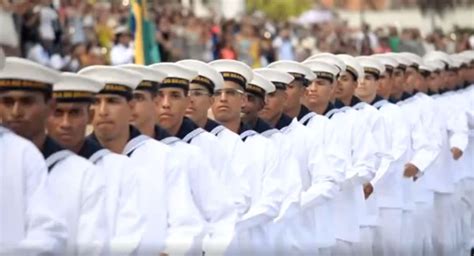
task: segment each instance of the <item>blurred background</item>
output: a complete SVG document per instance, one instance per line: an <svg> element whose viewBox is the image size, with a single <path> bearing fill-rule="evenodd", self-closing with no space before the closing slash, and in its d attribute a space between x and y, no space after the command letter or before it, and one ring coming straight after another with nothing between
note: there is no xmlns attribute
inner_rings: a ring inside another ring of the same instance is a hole
<svg viewBox="0 0 474 256"><path fill-rule="evenodd" d="M421 55L428 51L441 50L452 53L474 48L474 0L275 0L111 0L107 1L49 0L0 0L0 45L9 56L21 56L62 71L76 71L88 65L103 64L115 65L133 62L147 64L191 58L206 61L222 58L241 60L253 67L259 67L280 59L301 61L317 52L347 53L354 55L365 55L380 52L410 51Z"/></svg>

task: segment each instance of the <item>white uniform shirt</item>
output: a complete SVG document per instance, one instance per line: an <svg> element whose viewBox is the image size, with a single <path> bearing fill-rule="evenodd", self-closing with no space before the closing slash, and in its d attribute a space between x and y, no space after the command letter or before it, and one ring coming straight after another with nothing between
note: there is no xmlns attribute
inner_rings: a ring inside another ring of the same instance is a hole
<svg viewBox="0 0 474 256"><path fill-rule="evenodd" d="M0 126L0 210L0 254L19 255L49 253L62 254L66 246L67 232L65 224L59 217L56 210L56 204L51 200L49 188L46 187L47 167L41 154L33 144L10 131Z"/></svg>
<svg viewBox="0 0 474 256"><path fill-rule="evenodd" d="M144 219L139 210L138 197L138 187L136 174L129 158L125 156L114 153L102 147L90 139L86 139L78 154L95 164L106 177L106 198L107 234L109 245L109 250L111 254L118 254L129 255L137 248L142 237L144 229Z"/></svg>
<svg viewBox="0 0 474 256"><path fill-rule="evenodd" d="M53 200L59 204L61 215L67 223L68 233L68 238L67 253L73 255L98 255L104 252L107 235L107 223L105 213L106 188L104 176L94 165L85 159L76 155L70 151L64 149L55 142L51 138L47 137L42 150L48 169L48 185L53 194Z"/></svg>

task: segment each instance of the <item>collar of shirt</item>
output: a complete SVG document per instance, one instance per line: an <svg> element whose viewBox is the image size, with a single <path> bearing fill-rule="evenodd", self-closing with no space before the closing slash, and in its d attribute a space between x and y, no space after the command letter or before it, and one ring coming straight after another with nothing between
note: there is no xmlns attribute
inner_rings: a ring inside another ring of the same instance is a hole
<svg viewBox="0 0 474 256"><path fill-rule="evenodd" d="M261 119L259 118L257 118L257 121L254 127L253 126L253 130L260 134L272 129L273 129L270 125Z"/></svg>
<svg viewBox="0 0 474 256"><path fill-rule="evenodd" d="M154 130L154 139L160 141L167 138L172 137L174 137L169 133L165 130L165 129L158 125L155 125Z"/></svg>
<svg viewBox="0 0 474 256"><path fill-rule="evenodd" d="M146 136L142 135L138 129L131 125L129 127L130 135L129 133L129 138L126 145L124 149L125 155L126 153L128 157L129 156L133 153L134 149L138 147L137 145L147 138ZM85 139L89 139L93 141L102 146L99 141L94 132ZM130 147L134 147L131 150Z"/></svg>
<svg viewBox="0 0 474 256"><path fill-rule="evenodd" d="M286 114L282 114L280 118L276 124L275 127L276 128L279 130L281 130L286 127L288 127L291 123L293 119L287 115Z"/></svg>
<svg viewBox="0 0 474 256"><path fill-rule="evenodd" d="M310 113L312 112L309 109L303 105L301 105L301 108L299 113L297 117L297 120L300 120L305 116Z"/></svg>
<svg viewBox="0 0 474 256"><path fill-rule="evenodd" d="M188 117L184 117L180 128L176 136L177 137L187 143L190 143L194 137L198 135L203 132L205 131L202 129L190 119Z"/></svg>
<svg viewBox="0 0 474 256"><path fill-rule="evenodd" d="M48 173L52 171L53 167L59 162L70 155L72 155L72 152L66 149L65 149L61 146L55 141L48 136L47 136L43 145L41 153L42 153L46 163L48 169Z"/></svg>
<svg viewBox="0 0 474 256"><path fill-rule="evenodd" d="M256 134L256 132L252 130L252 128L248 125L242 122L241 121L239 128L238 133L243 142L244 141L249 137Z"/></svg>
<svg viewBox="0 0 474 256"><path fill-rule="evenodd" d="M94 163L96 162L106 154L109 152L108 150L103 148L99 143L89 138L86 138L83 145L80 150L79 149L78 155L83 157L89 160Z"/></svg>

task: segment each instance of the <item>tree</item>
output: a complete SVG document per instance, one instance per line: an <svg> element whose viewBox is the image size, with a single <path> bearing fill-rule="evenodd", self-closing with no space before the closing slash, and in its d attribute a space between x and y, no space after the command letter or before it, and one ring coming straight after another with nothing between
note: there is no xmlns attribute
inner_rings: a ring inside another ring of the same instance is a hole
<svg viewBox="0 0 474 256"><path fill-rule="evenodd" d="M259 10L266 14L269 18L277 20L286 20L293 16L298 16L305 11L310 10L314 1L312 0L246 0L247 12L253 12Z"/></svg>

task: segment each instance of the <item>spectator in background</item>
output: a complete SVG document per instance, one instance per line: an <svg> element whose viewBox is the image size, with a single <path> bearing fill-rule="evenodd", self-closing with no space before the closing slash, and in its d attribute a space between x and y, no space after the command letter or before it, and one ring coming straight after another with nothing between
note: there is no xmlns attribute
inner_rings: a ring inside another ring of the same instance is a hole
<svg viewBox="0 0 474 256"><path fill-rule="evenodd" d="M156 39L159 45L159 49L161 58L161 61L166 62L168 62L172 60L172 56L171 55L173 46L171 42L171 26L170 21L168 17L160 17L158 23L158 30L156 35Z"/></svg>
<svg viewBox="0 0 474 256"><path fill-rule="evenodd" d="M9 55L17 50L19 45L19 41L18 34L15 27L13 15L14 15L15 7L9 0L0 0L0 47L5 49L5 54Z"/></svg>
<svg viewBox="0 0 474 256"><path fill-rule="evenodd" d="M261 59L260 61L262 66L264 67L273 62L277 60L277 58L275 50L273 44L273 40L272 42L271 38L264 37L261 42ZM293 58L294 56L294 51L293 53Z"/></svg>
<svg viewBox="0 0 474 256"><path fill-rule="evenodd" d="M224 34L223 38L219 44L218 48L219 50L219 54L218 58L223 59L232 59L236 60L238 59L238 55L236 49L235 51L234 42L234 37L232 33L228 32Z"/></svg>
<svg viewBox="0 0 474 256"><path fill-rule="evenodd" d="M95 31L97 35L98 42L101 47L104 47L109 50L112 48L115 36L113 29L108 24L109 19L109 15L107 11L106 12L105 10L100 12L98 17L98 21L95 27Z"/></svg>
<svg viewBox="0 0 474 256"><path fill-rule="evenodd" d="M53 47L53 41L40 39L34 46L30 48L27 54L28 59L46 66L50 66L51 56L52 51Z"/></svg>
<svg viewBox="0 0 474 256"><path fill-rule="evenodd" d="M357 48L360 55L370 55L374 53L374 49L378 47L378 40L376 36L370 29L370 28L369 24L365 23L362 26L362 32L357 35Z"/></svg>
<svg viewBox="0 0 474 256"><path fill-rule="evenodd" d="M133 46L131 42L131 35L127 27L121 26L116 29L115 33L116 37L116 40L114 45L111 50L110 55L110 61L111 65L118 65L129 64L133 63L134 59L134 51Z"/></svg>
<svg viewBox="0 0 474 256"><path fill-rule="evenodd" d="M236 35L236 46L239 60L254 68L260 67L260 40L257 35L256 29L253 25L249 19L244 19L242 23L240 32Z"/></svg>
<svg viewBox="0 0 474 256"><path fill-rule="evenodd" d="M392 26L390 26L389 29L389 44L392 52L399 52L400 37L399 36L396 27Z"/></svg>
<svg viewBox="0 0 474 256"><path fill-rule="evenodd" d="M60 24L58 12L53 8L52 4L52 0L41 0L41 5L35 7L34 12L39 11L39 34L40 40L44 42L43 47L51 47L45 50L52 52L60 36L61 30L61 24Z"/></svg>
<svg viewBox="0 0 474 256"><path fill-rule="evenodd" d="M25 3L24 12L21 16L22 21L21 28L21 51L24 57L26 56L31 48L39 41L39 30L38 32L39 24L39 12L38 8L34 8L38 1L30 1Z"/></svg>
<svg viewBox="0 0 474 256"><path fill-rule="evenodd" d="M276 59L283 60L295 60L295 47L297 43L296 39L292 37L291 33L291 29L289 25L285 25L285 27L280 31L279 36L274 39L273 43L273 47L275 50Z"/></svg>
<svg viewBox="0 0 474 256"><path fill-rule="evenodd" d="M416 54L420 56L424 55L426 51L425 51L421 37L420 31L417 29L405 29L402 31L401 42L400 40L399 50L402 52L411 52Z"/></svg>

